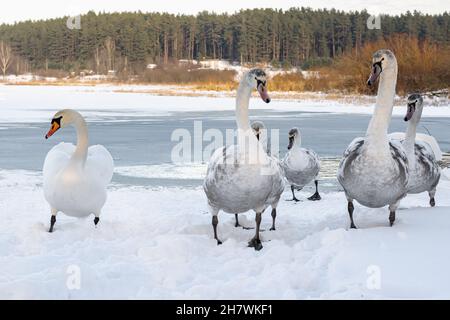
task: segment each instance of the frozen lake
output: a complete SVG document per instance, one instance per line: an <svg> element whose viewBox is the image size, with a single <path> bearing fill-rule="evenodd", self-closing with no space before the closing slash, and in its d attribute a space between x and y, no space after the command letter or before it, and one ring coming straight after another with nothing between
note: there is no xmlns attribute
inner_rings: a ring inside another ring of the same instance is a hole
<svg viewBox="0 0 450 320"><path fill-rule="evenodd" d="M194 137L194 122L201 121L202 133L211 128L220 129L225 137L225 129L235 129L234 110L234 99L227 98L155 96L135 93L117 93L107 87L70 87L64 88L52 87L0 86L0 107L4 116L0 118L0 146L2 153L0 168L40 171L45 157L50 148L61 141L75 142L75 131L71 128L60 131L48 141L43 138L49 127L49 119L61 108L73 108L79 110L87 117L91 144L102 144L109 149L115 160L116 171L114 182L125 184L149 186L200 186L207 159L179 164L172 164L171 151L178 141L172 141L171 136L175 129L187 129ZM342 113L336 110L339 106L330 105L328 112L323 111L326 103L298 101L273 101L267 106L255 98L250 105L251 120L262 120L269 129L279 129L280 157L286 152L288 130L296 125L301 129L303 146L315 150L324 160L322 179L326 180L325 187L336 188L334 173L341 154L354 137L363 136L370 118L366 106L361 106L362 114ZM422 119L420 132L429 130L437 139L444 151L450 150L450 138L447 132L449 118L429 116ZM389 131L404 131L406 125L402 119L402 108L397 108ZM320 112L308 111L316 105ZM204 148L209 142L202 142Z"/></svg>

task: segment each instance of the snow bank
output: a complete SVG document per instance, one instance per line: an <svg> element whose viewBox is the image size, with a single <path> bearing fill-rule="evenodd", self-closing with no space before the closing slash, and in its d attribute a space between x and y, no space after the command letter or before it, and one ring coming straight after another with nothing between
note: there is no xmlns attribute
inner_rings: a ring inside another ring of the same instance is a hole
<svg viewBox="0 0 450 320"><path fill-rule="evenodd" d="M447 253L447 246L450 241L450 220L448 216L450 205L450 182L444 179L438 188L436 208L427 208L427 194L409 196L402 202L395 227L388 227L388 209L369 209L356 205L355 222L360 229L349 231L345 197L342 192L323 193L323 201L294 203L281 200L276 231L267 231L272 221L268 212L263 215L263 251L257 252L245 246L255 231L234 228L234 216L223 213L219 214L219 234L224 243L218 247L212 236L211 219L207 212L205 197L201 188L150 188L113 185L109 188L109 197L98 227L94 228L93 217L83 220L58 215L55 232L51 234L47 233L50 217L49 210L42 193L42 178L39 172L0 170L0 298L65 299L126 298L245 299L284 298L288 299L311 298L450 298L450 257ZM80 290L70 290L67 285L73 269L80 271ZM254 215L250 214L240 216L242 225L254 226ZM282 198L290 199L290 192L286 191ZM299 193L303 199L309 194Z"/></svg>
<svg viewBox="0 0 450 320"><path fill-rule="evenodd" d="M162 86L118 86L103 85L99 86L0 86L0 107L2 111L0 118L0 123L12 123L47 122L54 112L63 108L73 108L83 113L89 121L120 121L125 118L129 119L141 117L168 116L175 112L206 111L231 111L235 109L235 98L231 96L206 97L202 96L188 97L180 95L164 96L132 92L146 89L157 89ZM344 114L373 114L373 105L363 105L357 101L341 102L326 99L325 94L323 100L311 99L296 99L274 100L268 105L256 97L252 99L251 105L253 109L284 111L290 112L294 111L316 113L314 112ZM450 117L450 104L442 106L425 106L422 117ZM393 115L404 116L406 106L400 105L394 108ZM179 87L168 87L175 93L183 93Z"/></svg>
<svg viewBox="0 0 450 320"><path fill-rule="evenodd" d="M242 78L242 75L253 67L249 67L241 65L237 62L230 63L228 60L208 59L210 60L204 60L199 62L202 68L206 69L219 70L223 71L224 70L232 70L236 72L235 80L238 81ZM268 77L272 78L277 75L284 74L295 73L301 71L300 69L295 67L289 69L277 68L271 66L267 67L263 67ZM302 71L302 74L310 78L311 73Z"/></svg>

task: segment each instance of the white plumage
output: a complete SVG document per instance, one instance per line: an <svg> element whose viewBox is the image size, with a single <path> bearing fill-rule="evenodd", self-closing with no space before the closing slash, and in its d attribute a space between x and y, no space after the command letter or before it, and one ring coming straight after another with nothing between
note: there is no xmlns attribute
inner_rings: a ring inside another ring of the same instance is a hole
<svg viewBox="0 0 450 320"><path fill-rule="evenodd" d="M51 232L57 212L62 212L67 215L77 217L83 217L94 213L96 225L107 197L106 187L113 177L113 158L106 148L100 145L88 146L87 128L84 120L80 114L72 110L64 110L57 113L52 121L52 127L47 136L53 135L58 129L68 125L73 125L77 128L78 141L76 146L71 143L60 143L51 149L46 156L43 169L44 185L44 192L45 198L52 208Z"/></svg>

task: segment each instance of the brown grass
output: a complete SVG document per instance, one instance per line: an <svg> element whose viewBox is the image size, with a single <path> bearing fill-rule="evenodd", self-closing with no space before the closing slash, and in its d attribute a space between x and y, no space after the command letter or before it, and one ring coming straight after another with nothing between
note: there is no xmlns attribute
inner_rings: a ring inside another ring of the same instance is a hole
<svg viewBox="0 0 450 320"><path fill-rule="evenodd" d="M375 94L376 87L369 88L366 84L370 71L373 53L380 49L390 49L396 56L398 63L397 93L404 94L415 91L429 91L450 88L450 47L441 47L426 40L421 42L416 38L400 34L392 36L388 39L366 44L364 47L346 54L336 59L333 65L314 69L319 72L320 76L304 79L300 73L280 75L273 78L269 84L269 89L276 91L291 91L302 92L306 91L319 92L333 92L338 91L345 94L351 93Z"/></svg>
<svg viewBox="0 0 450 320"><path fill-rule="evenodd" d="M440 47L427 41L420 42L417 38L409 37L405 35L395 35L386 40L382 40L372 43L368 43L356 53L356 50L339 58L330 68L324 69L321 72L330 79L335 79L334 81L329 80L328 87L349 92L366 93L370 93L374 92L375 88L371 89L366 86L366 82L369 75L373 53L380 49L390 49L396 56L398 64L398 71L397 92L403 94L414 91L426 91L442 89L450 86L450 47Z"/></svg>
<svg viewBox="0 0 450 320"><path fill-rule="evenodd" d="M274 77L268 82L269 90L274 91L282 91L286 92L291 91L296 91L300 92L305 91L305 83L303 75L299 72L295 73L281 74Z"/></svg>
<svg viewBox="0 0 450 320"><path fill-rule="evenodd" d="M187 66L167 65L169 66L159 66L155 69L147 70L141 76L142 81L149 83L162 84L193 84L216 85L229 85L234 82L235 71L229 70L215 70L201 69L197 67Z"/></svg>

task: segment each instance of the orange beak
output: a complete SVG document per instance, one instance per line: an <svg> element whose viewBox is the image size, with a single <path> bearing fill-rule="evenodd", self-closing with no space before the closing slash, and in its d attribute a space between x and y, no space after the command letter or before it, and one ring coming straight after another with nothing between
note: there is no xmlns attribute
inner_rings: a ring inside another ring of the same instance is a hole
<svg viewBox="0 0 450 320"><path fill-rule="evenodd" d="M47 139L53 135L54 133L60 129L60 125L56 122L52 122L51 128L50 129L46 135L45 134L45 139Z"/></svg>

